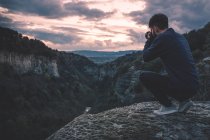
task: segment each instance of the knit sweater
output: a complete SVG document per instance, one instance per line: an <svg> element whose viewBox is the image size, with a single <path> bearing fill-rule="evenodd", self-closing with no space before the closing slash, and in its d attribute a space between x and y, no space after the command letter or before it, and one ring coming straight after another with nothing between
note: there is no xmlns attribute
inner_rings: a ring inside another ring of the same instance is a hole
<svg viewBox="0 0 210 140"><path fill-rule="evenodd" d="M170 84L171 84L176 88L183 88L191 90L196 90L199 88L198 73L195 67L195 63L192 56L191 50L187 41L184 36L177 33L171 28L168 28L165 32L161 33L152 41L148 40L145 44L143 52L143 60L146 62L150 61L158 57L162 60L164 66L166 71L168 74L170 80Z"/></svg>

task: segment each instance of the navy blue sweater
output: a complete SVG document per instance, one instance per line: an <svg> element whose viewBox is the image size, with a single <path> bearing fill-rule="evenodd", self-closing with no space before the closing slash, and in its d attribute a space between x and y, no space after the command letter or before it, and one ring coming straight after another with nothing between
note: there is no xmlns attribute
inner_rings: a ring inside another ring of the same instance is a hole
<svg viewBox="0 0 210 140"><path fill-rule="evenodd" d="M170 79L170 84L171 84L175 87L179 88L183 88L191 90L197 90L199 86L198 77L198 72L197 72L195 67L195 63L192 56L191 50L187 41L184 36L177 33L171 28L168 28L166 31L160 34L152 41L147 41L144 47L143 54L143 59L146 63L147 62L154 59L158 57L161 59Z"/></svg>

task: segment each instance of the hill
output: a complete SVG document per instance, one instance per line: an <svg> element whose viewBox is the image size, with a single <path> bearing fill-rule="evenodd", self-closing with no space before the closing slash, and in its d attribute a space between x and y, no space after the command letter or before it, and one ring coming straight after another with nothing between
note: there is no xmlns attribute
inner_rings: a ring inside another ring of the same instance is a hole
<svg viewBox="0 0 210 140"><path fill-rule="evenodd" d="M73 51L71 52L77 54L88 57L91 60L95 63L101 64L104 63L108 62L113 61L117 58L124 55L134 53L132 52L136 52L136 50L122 51L113 52L99 51L82 50L77 51Z"/></svg>
<svg viewBox="0 0 210 140"><path fill-rule="evenodd" d="M137 51L121 56L112 61L100 65L90 61L87 57L72 53L59 51L51 49L42 42L38 40L25 37L19 33L10 29L0 27L0 92L0 117L0 137L8 140L19 139L44 139L70 121L76 117L84 113L86 107L91 107L90 113L98 113L106 110L139 102L150 101L154 100L149 91L146 90L138 79L140 72L148 70L158 72L164 74L165 71L159 58L147 63L143 63L142 58L142 51ZM210 69L210 62L208 58L209 54L209 45L210 23L203 27L203 28L184 34L192 47L193 56L196 61L196 65L200 75L201 88L194 100L209 100Z"/></svg>
<svg viewBox="0 0 210 140"><path fill-rule="evenodd" d="M0 124L0 137L5 140L22 139L33 139L31 140L43 139L60 127L80 114L85 110L86 106L91 106L95 100L96 91L97 91L94 83L94 79L84 71L85 67L91 66L92 67L97 66L85 57L84 57L71 53L60 52L50 49L42 42L38 40L25 37L13 30L6 28L0 28L0 97L0 117L1 115ZM57 74L53 73L54 70Z"/></svg>
<svg viewBox="0 0 210 140"><path fill-rule="evenodd" d="M184 35L187 39L191 48L191 49L193 53L194 59L198 61L203 58L206 57L208 57L210 54L210 22L208 23L202 28L197 30L193 30L189 32L184 34Z"/></svg>

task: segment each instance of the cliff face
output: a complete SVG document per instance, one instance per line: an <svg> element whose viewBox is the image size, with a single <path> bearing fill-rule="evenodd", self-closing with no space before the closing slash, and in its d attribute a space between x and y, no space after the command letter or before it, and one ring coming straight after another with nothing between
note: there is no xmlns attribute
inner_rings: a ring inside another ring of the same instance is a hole
<svg viewBox="0 0 210 140"><path fill-rule="evenodd" d="M76 118L71 122L59 130L48 138L46 140L68 140L72 139L89 140L99 139L102 140L112 139L117 140L154 140L165 139L169 140L176 139L182 139L186 140L199 139L206 140L210 139L210 102L196 102L194 106L186 113L176 113L164 116L157 116L153 114L153 110L159 108L159 104L155 102L144 102L125 107L113 109L108 111L96 114L84 114Z"/></svg>
<svg viewBox="0 0 210 140"><path fill-rule="evenodd" d="M199 74L200 85L200 89L198 93L195 97L196 100L201 100L205 101L206 100L210 100L210 57L205 57L207 58L204 58L200 61L197 63L196 62L196 67Z"/></svg>
<svg viewBox="0 0 210 140"><path fill-rule="evenodd" d="M6 63L10 65L15 69L17 73L22 74L29 72L32 72L36 74L47 74L51 76L58 77L59 77L59 74L57 66L56 60L52 60L46 57L42 56L28 55L24 55L12 52L0 52L0 63Z"/></svg>
<svg viewBox="0 0 210 140"><path fill-rule="evenodd" d="M108 77L112 78L116 75L117 71L117 66L115 65L106 64L102 64L100 65L96 64L93 66L84 66L84 72L91 76L96 80L101 81L106 77Z"/></svg>
<svg viewBox="0 0 210 140"><path fill-rule="evenodd" d="M45 56L40 56L33 54L21 53L4 53L6 52L0 54L0 119L0 139L18 140L17 139L21 140L25 139L30 140L42 140L77 116L83 113L85 107L90 106L94 103L96 94L96 89L93 85L91 79L83 73L77 67L78 65L83 67L86 62L85 60L78 56L73 55L69 58L67 54L62 57L60 52L57 56L56 61ZM79 65L74 64L81 61L85 61L83 65ZM58 76L59 74L60 76L55 78L54 76ZM78 61L74 62L76 58Z"/></svg>

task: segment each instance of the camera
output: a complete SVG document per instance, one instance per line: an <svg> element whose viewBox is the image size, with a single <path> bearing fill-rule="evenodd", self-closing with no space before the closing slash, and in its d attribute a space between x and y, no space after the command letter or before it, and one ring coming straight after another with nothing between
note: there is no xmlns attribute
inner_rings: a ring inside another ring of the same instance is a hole
<svg viewBox="0 0 210 140"><path fill-rule="evenodd" d="M149 31L145 33L145 38L148 40L149 39L153 40L156 36L154 33L153 35L151 31Z"/></svg>

